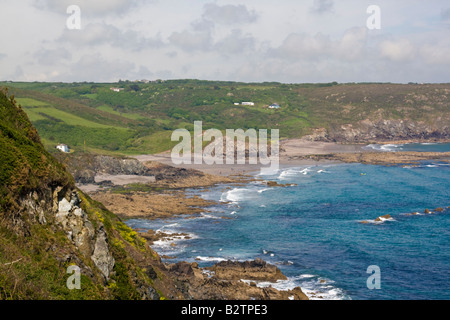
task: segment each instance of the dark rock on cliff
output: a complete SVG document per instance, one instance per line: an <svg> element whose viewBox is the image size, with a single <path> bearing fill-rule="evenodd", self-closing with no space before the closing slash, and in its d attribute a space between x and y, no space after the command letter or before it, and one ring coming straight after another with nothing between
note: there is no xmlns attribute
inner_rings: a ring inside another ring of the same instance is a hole
<svg viewBox="0 0 450 320"><path fill-rule="evenodd" d="M107 175L128 175L151 176L155 175L151 171L138 160L131 158L124 158L86 153L66 154L59 153L55 155L62 163L66 165L69 171L73 176L76 182L82 184L95 184L95 176L104 174Z"/></svg>
<svg viewBox="0 0 450 320"><path fill-rule="evenodd" d="M315 141L354 143L403 140L431 140L436 141L450 139L450 130L449 121L442 119L437 119L433 125L423 121L399 120L371 120L367 119L355 123L333 126L327 129L317 129L310 135L304 138Z"/></svg>

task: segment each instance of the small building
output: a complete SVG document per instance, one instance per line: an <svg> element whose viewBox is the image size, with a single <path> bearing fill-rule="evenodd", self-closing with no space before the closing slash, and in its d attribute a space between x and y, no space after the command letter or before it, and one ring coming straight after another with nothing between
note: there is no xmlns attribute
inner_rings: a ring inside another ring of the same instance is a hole
<svg viewBox="0 0 450 320"><path fill-rule="evenodd" d="M61 152L68 153L70 152L70 148L65 144L60 144L56 146L56 149L60 150Z"/></svg>
<svg viewBox="0 0 450 320"><path fill-rule="evenodd" d="M256 104L253 102L242 102L242 105L245 106L253 106Z"/></svg>
<svg viewBox="0 0 450 320"><path fill-rule="evenodd" d="M119 92L124 90L124 88L120 88L112 87L109 89L115 92Z"/></svg>
<svg viewBox="0 0 450 320"><path fill-rule="evenodd" d="M280 107L280 105L276 103L272 104L269 106L269 109L279 109Z"/></svg>
<svg viewBox="0 0 450 320"><path fill-rule="evenodd" d="M239 106L241 104L239 103L234 103L235 106Z"/></svg>

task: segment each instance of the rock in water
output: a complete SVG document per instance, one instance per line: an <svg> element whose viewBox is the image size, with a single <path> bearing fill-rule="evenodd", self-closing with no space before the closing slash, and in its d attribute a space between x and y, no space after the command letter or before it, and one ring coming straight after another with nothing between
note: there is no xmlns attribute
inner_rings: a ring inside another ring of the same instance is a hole
<svg viewBox="0 0 450 320"><path fill-rule="evenodd" d="M393 218L389 215L391 214L386 214L388 215L381 216L375 219L375 221L379 221L378 222L385 220Z"/></svg>
<svg viewBox="0 0 450 320"><path fill-rule="evenodd" d="M216 264L209 270L214 271L217 278L225 280L238 280L242 279L251 280L260 280L264 281L275 282L278 280L285 280L287 279L285 275L283 275L279 268L273 265L268 264L263 260L258 258L253 261L248 261L242 262L227 260L229 261L223 261Z"/></svg>

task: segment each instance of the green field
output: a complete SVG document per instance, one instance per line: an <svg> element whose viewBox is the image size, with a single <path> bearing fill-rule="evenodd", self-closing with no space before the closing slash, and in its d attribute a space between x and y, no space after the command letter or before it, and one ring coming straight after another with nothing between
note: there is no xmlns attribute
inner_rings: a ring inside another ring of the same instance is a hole
<svg viewBox="0 0 450 320"><path fill-rule="evenodd" d="M158 81L149 83L122 81L118 83L40 83L36 82L0 83L0 86L7 86L27 113L48 148L57 143L66 143L76 150L86 149L98 152L122 154L135 154L154 153L170 150L176 143L170 141L171 131L181 128L192 130L194 121L203 121L203 129L216 128L220 130L231 129L279 129L282 138L298 138L311 133L314 128L333 128L347 123L355 124L366 119L406 119L431 123L438 117L449 114L447 97L450 90L449 84L430 84L426 85L408 84L351 83L347 84L330 83L310 84L251 83L187 80ZM244 101L255 102L254 106L233 105ZM272 103L280 104L281 108L277 110L267 108ZM111 92L110 87L122 87L122 92Z"/></svg>

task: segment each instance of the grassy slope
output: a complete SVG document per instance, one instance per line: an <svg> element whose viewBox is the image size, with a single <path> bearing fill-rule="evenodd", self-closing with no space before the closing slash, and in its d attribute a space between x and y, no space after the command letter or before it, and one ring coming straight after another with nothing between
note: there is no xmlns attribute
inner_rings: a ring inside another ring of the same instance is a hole
<svg viewBox="0 0 450 320"><path fill-rule="evenodd" d="M280 129L281 138L295 138L310 133L313 128L323 127L327 128L366 119L399 119L424 120L430 123L436 118L448 113L447 97L450 92L450 84L419 85L383 84L298 84L217 82L193 80L173 80L150 84L126 82L111 84L79 83L72 84L54 83L0 83L11 87L43 138L46 146L62 142L66 143L77 149L83 149L85 140L88 149L123 154L153 153L168 150L177 143L169 141L172 131L179 128L192 129L194 120L202 120L204 129L217 128L221 130L243 128ZM253 101L256 106L235 106L234 102ZM278 103L283 107L279 110L271 110L266 107L273 103ZM119 93L109 90L112 86L126 89Z"/></svg>
<svg viewBox="0 0 450 320"><path fill-rule="evenodd" d="M160 267L159 257L150 249L144 240L101 204L94 201L80 192L81 205L95 229L101 223L107 233L109 248L115 259L114 274L108 282L104 283L102 276L89 256L84 256L67 237L51 212L45 212L46 222L40 223L34 213L23 210L21 198L30 193L37 194L36 204L50 201L44 197L52 188L62 187L70 191L74 186L73 179L63 166L58 162L44 149L36 130L31 124L22 108L16 106L14 99L0 91L0 299L140 299L139 288L154 288L160 297L178 295L170 290L174 287L168 275ZM75 264L82 268L81 290L69 290L66 285L67 277L66 269L70 264Z"/></svg>

